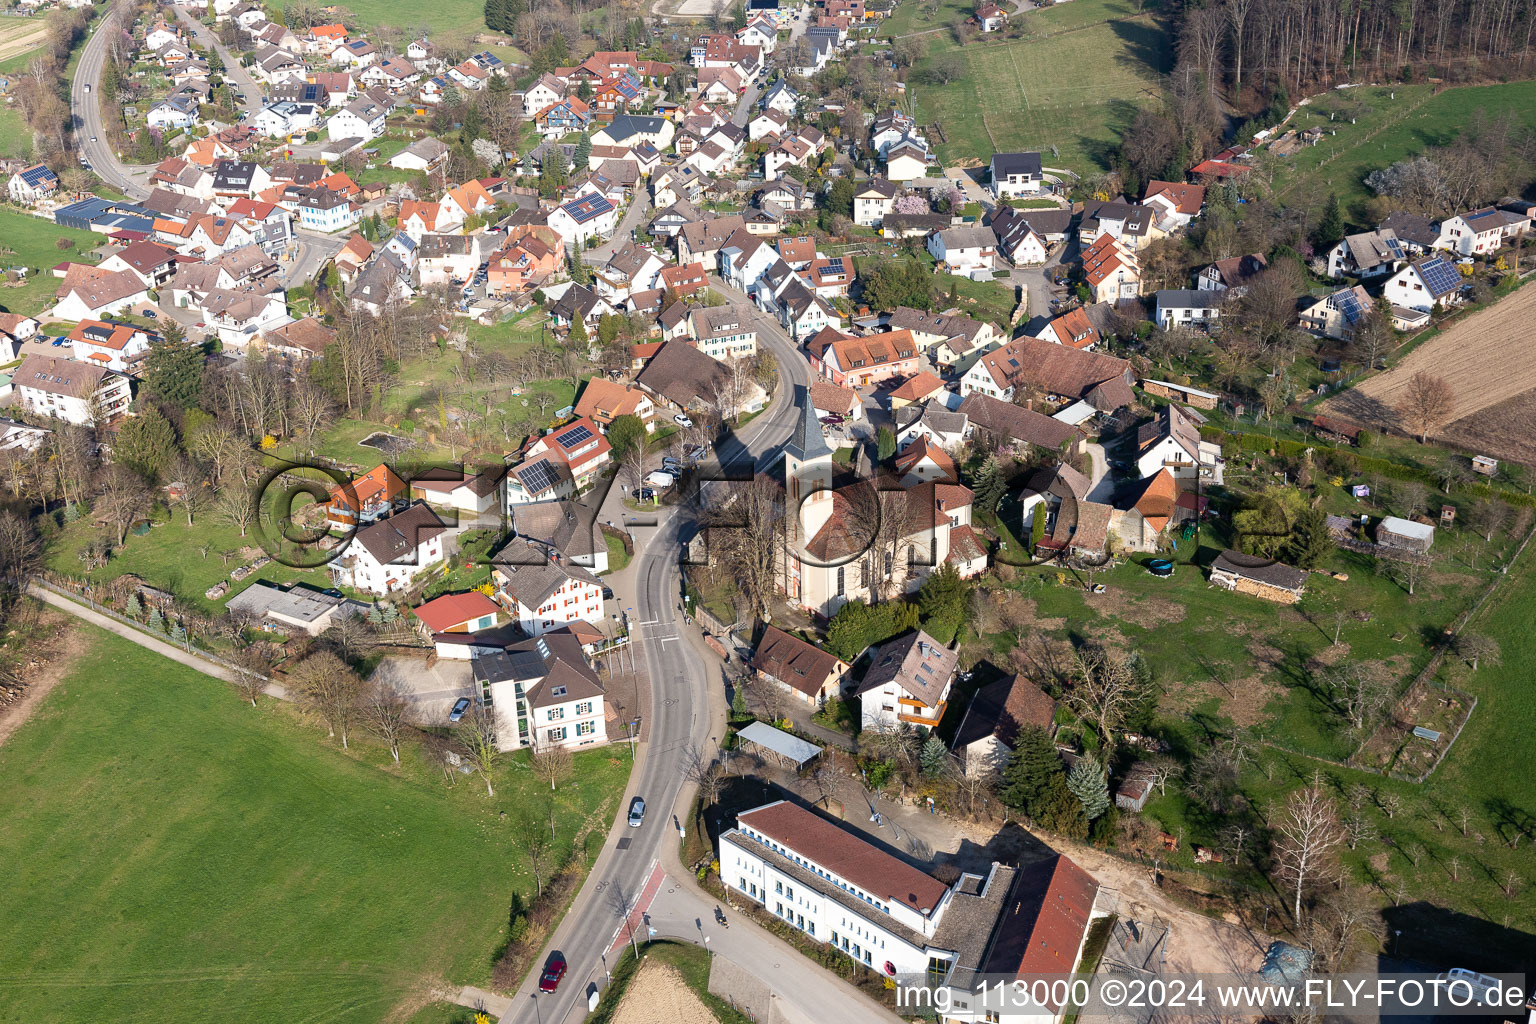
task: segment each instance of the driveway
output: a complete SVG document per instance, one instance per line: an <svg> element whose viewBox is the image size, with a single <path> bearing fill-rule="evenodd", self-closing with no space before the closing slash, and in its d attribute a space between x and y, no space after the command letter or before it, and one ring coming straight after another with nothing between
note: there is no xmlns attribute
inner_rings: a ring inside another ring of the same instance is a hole
<svg viewBox="0 0 1536 1024"><path fill-rule="evenodd" d="M475 695L470 662L440 658L429 667L425 656L392 655L385 658L376 668L371 678L393 683L411 705L418 725L444 725L453 704L459 697Z"/></svg>

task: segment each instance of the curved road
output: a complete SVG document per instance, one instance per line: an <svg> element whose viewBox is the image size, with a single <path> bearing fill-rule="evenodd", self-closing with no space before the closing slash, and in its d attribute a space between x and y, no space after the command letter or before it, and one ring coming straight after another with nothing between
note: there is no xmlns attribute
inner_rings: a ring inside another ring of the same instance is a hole
<svg viewBox="0 0 1536 1024"><path fill-rule="evenodd" d="M681 622L679 563L683 544L694 525L686 507L658 510L654 525L641 525L638 516L626 516L640 552L633 566L614 582L617 604L630 611L635 648L650 678L650 719L615 824L592 871L544 953L559 950L568 962L568 973L557 994L538 995L536 970L518 991L502 1021L574 1024L585 1017L587 992L604 987L604 954L627 943L632 925L638 940L645 940L647 923L660 934L698 942L708 936L710 948L767 981L781 1010L794 1020L894 1021L868 999L767 932L744 922L733 930L720 930L713 922L714 901L698 888L679 861L677 822L686 823L695 788L684 779L690 747L714 756L724 727L726 700L719 659L702 646L698 629ZM809 385L810 368L774 320L756 312L760 342L778 358L782 377L767 411L716 447L725 464L762 471L772 466L795 424L794 385ZM629 799L639 793L649 805L643 826L629 829L625 821ZM602 513L623 513L619 487L610 492ZM734 300L745 297L714 283Z"/></svg>
<svg viewBox="0 0 1536 1024"><path fill-rule="evenodd" d="M71 85L70 102L75 124L77 147L82 157L104 183L123 192L132 199L146 198L150 191L147 181L150 168L130 167L122 163L108 144L96 92L107 53L107 29L115 20L109 15L100 20L85 44Z"/></svg>

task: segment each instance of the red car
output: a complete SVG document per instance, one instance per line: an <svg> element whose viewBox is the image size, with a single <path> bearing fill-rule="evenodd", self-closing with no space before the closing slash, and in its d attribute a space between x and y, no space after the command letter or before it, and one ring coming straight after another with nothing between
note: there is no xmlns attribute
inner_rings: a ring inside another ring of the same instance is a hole
<svg viewBox="0 0 1536 1024"><path fill-rule="evenodd" d="M546 993L555 993L567 969L567 964L565 960L557 955L550 960L541 976L539 986L540 991Z"/></svg>

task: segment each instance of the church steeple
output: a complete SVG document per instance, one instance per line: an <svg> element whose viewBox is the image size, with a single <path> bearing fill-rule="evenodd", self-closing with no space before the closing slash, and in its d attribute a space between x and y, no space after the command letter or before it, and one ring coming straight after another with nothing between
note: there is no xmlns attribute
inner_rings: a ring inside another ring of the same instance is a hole
<svg viewBox="0 0 1536 1024"><path fill-rule="evenodd" d="M807 387L796 384L795 399L799 413L791 437L784 446L785 463L784 467L786 491L791 501L796 504L821 489L829 498L833 475L833 452L827 443Z"/></svg>

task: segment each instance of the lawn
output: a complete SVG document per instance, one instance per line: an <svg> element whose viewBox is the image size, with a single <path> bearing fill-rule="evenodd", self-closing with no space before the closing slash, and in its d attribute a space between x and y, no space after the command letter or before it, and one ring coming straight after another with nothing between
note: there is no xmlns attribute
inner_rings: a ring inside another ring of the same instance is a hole
<svg viewBox="0 0 1536 1024"><path fill-rule="evenodd" d="M240 582L230 581L230 589L218 601L205 598L205 591L221 580L229 580L229 571L261 554L261 538L255 527L242 539L238 529L220 523L211 509L200 515L191 527L177 508L168 515L162 507L151 516L151 528L141 536L130 532L123 547L117 550L105 566L86 573L78 554L87 542L112 529L94 525L86 515L68 525L48 549L47 564L54 570L101 584L126 574L140 575L148 585L172 591L189 605L209 613L221 612L228 599L259 580L281 583L298 579L324 588L333 585L325 568L297 569L272 561ZM245 555L236 554L226 562L222 553L246 550Z"/></svg>
<svg viewBox="0 0 1536 1024"><path fill-rule="evenodd" d="M0 267L27 266L32 272L26 284L19 287L0 288L0 304L6 311L34 315L52 305L60 282L48 270L61 261L79 258L79 254L105 242L105 237L91 232L62 228L52 222L11 210L0 210ZM68 239L71 245L62 250L57 247L59 239Z"/></svg>
<svg viewBox="0 0 1536 1024"><path fill-rule="evenodd" d="M320 1020L341 1024L389 1019L400 1004L412 1005L429 986L487 983L513 891L532 896L534 885L518 839L526 809L542 818L548 797L531 772L502 770L494 800L474 778L449 786L413 745L393 767L387 752L359 736L345 753L283 705L245 706L222 683L83 625L90 647L31 722L1 747L0 856L11 868L0 899L0 1013L2 1021L187 1020L215 1011L223 1021ZM575 774L555 795L559 853L568 853L579 826L600 810L606 821L629 766L602 752L576 755Z"/></svg>
<svg viewBox="0 0 1536 1024"><path fill-rule="evenodd" d="M11 107L0 108L0 157L30 159L32 151L32 133L18 109Z"/></svg>
<svg viewBox="0 0 1536 1024"><path fill-rule="evenodd" d="M1046 155L1046 163L1086 174L1107 168L1112 147L1140 104L1158 101L1172 58L1167 32L1149 15L1136 16L1124 0L1078 0L1062 9L1026 13L1031 36L1004 42L979 41L959 51L967 72L944 86L916 85L908 87L922 125L939 124L944 140L937 149L945 161L986 160L994 151L1037 150ZM947 35L935 34L926 62L949 58L956 50Z"/></svg>
<svg viewBox="0 0 1536 1024"><path fill-rule="evenodd" d="M358 22L366 26L388 25L406 30L413 37L428 33L440 46L454 43L468 45L474 35L486 31L483 3L478 0L437 0L425 8L402 4L397 0L355 0L347 4L347 8ZM281 4L267 4L269 8L278 8Z"/></svg>
<svg viewBox="0 0 1536 1024"><path fill-rule="evenodd" d="M1350 225L1361 230L1374 225L1365 204L1374 194L1363 184L1366 174L1434 146L1449 144L1476 114L1493 121L1510 114L1525 129L1536 127L1536 82L1450 88L1436 94L1429 85L1364 88L1329 94L1302 109L1286 128L1322 127L1329 133L1320 143L1282 160L1276 179L1282 195L1296 202L1306 190L1308 200L1320 204L1330 191L1337 194Z"/></svg>

